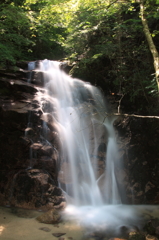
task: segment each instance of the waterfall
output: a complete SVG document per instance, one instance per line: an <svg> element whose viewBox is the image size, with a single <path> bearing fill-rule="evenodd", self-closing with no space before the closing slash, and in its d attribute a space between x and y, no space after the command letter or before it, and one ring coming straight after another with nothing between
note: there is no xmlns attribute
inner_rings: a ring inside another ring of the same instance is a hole
<svg viewBox="0 0 159 240"><path fill-rule="evenodd" d="M115 142L115 135L112 123L108 121L105 117L107 110L105 99L99 90L95 87L78 79L73 79L64 72L60 70L58 62L45 60L40 63L40 71L44 71L44 80L48 95L52 97L54 104L53 108L56 109L56 115L52 112L53 121L58 125L62 142L62 153L61 168L59 172L59 183L62 189L64 185L64 191L72 198L73 204L78 206L85 205L90 205L97 206L102 205L105 203L121 203L121 199L115 174L115 167L117 159L117 146ZM103 186L106 190L104 194L101 191L98 184L99 180L97 177L98 161L98 148L101 142L104 143L103 141L108 141L107 148L107 153L104 160L106 166L106 170L103 174L105 179ZM68 178L67 174L69 174L69 180Z"/></svg>
<svg viewBox="0 0 159 240"><path fill-rule="evenodd" d="M122 162L118 155L118 151L113 123L114 119L109 120L106 116L108 111L106 101L99 89L86 82L81 80L72 78L60 69L60 63L55 61L44 60L40 62L39 71L43 73L44 86L46 90L46 97L51 103L48 109L43 112L44 127L45 136L47 133L47 124L52 127L52 131L57 130L60 137L60 157L58 179L59 185L66 196L68 206L65 211L67 216L78 218L85 224L90 224L90 221L102 226L109 222L109 224L124 225L128 223L128 219L132 219L130 226L134 220L134 214L129 207L124 211L122 203L124 196L124 188L122 183L118 181L118 173L122 168Z"/></svg>

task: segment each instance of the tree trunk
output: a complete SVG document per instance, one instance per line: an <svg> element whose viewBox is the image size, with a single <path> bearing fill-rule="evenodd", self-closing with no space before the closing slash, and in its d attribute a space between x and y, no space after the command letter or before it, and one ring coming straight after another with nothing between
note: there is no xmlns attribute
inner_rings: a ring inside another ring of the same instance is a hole
<svg viewBox="0 0 159 240"><path fill-rule="evenodd" d="M150 50L152 54L154 62L154 65L156 78L158 90L159 93L159 54L157 50L155 45L154 44L149 28L147 21L144 15L144 0L140 0L140 14L143 26L143 30L147 40L149 47Z"/></svg>

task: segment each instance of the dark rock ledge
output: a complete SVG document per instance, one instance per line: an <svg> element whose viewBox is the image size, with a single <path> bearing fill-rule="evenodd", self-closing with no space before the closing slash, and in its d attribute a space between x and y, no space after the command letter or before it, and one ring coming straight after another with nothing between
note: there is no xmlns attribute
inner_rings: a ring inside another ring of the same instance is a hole
<svg viewBox="0 0 159 240"><path fill-rule="evenodd" d="M13 206L31 209L39 209L46 210L51 208L54 206L58 207L65 200L61 190L58 186L57 177L57 161L59 157L58 146L58 132L50 130L50 140L53 147L50 147L44 137L44 134L42 130L43 125L42 114L43 107L42 103L46 103L44 96L44 89L38 87L31 83L27 83L27 77L19 79L19 71L16 77L16 73L12 79L12 76L8 77L7 74L0 74L0 153L0 205L7 206Z"/></svg>

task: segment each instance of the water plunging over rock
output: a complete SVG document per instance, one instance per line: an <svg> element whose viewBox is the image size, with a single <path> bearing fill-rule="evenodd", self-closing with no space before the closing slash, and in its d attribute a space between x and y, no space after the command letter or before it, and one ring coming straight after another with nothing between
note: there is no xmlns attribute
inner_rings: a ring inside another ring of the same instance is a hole
<svg viewBox="0 0 159 240"><path fill-rule="evenodd" d="M46 132L51 129L52 133L56 129L60 135L61 141L61 156L58 179L61 187L72 200L72 203L77 206L89 205L96 206L107 204L118 204L122 202L123 192L121 193L120 188L123 186L118 182L116 173L121 169L122 165L118 159L117 148L113 126L113 121L109 121L106 117L107 109L105 100L100 91L95 87L78 79L73 79L60 70L58 62L45 60L40 63L39 71L44 72L43 76L45 88L47 89L48 98L53 102L49 104L48 112L45 111L42 117L46 127Z"/></svg>
<svg viewBox="0 0 159 240"><path fill-rule="evenodd" d="M122 208L122 204L125 200L124 185L120 176L122 169L122 160L118 155L118 151L115 132L113 126L113 119L106 118L107 110L106 102L99 89L89 84L78 79L74 79L70 77L64 72L60 70L58 62L45 60L40 62L39 67L36 71L43 72L43 79L46 92L45 99L42 103L43 107L43 113L41 117L43 121L43 131L48 142L54 132L59 133L58 149L60 149L60 156L58 165L59 169L58 178L59 185L65 194L68 206L65 211L66 217L77 218L86 225L91 225L96 224L102 227L116 225L117 228L128 223L131 227L134 224L135 214L128 206L126 210Z"/></svg>

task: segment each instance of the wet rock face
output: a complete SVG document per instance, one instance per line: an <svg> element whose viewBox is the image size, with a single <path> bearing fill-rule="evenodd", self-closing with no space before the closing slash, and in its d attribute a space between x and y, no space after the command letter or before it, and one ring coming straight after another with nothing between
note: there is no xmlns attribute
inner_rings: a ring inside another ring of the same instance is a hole
<svg viewBox="0 0 159 240"><path fill-rule="evenodd" d="M159 204L159 188L158 184L159 180L159 154L158 150L159 140L159 129L158 120L154 119L138 118L127 117L120 120L116 121L115 126L118 132L119 138L119 152L123 157L124 165L126 173L125 184L127 194L128 202L136 204Z"/></svg>
<svg viewBox="0 0 159 240"><path fill-rule="evenodd" d="M17 206L23 208L32 209L36 208L38 209L45 210L51 208L54 206L58 205L64 200L62 196L62 191L56 185L56 183L46 170L35 169L32 169L28 170L20 170L17 172L13 172L11 173L12 177L8 183L8 191L6 191L6 197L8 201L5 203L11 206Z"/></svg>
<svg viewBox="0 0 159 240"><path fill-rule="evenodd" d="M56 129L50 129L48 122L43 121L41 117L43 112L42 102L46 102L49 106L49 101L44 98L44 89L39 88L32 84L18 79L15 77L9 79L0 75L0 157L0 205L4 205L27 208L30 209L41 209L45 210L60 205L62 201L65 201L60 188L58 188L57 175L57 163L59 156L58 146L59 138ZM48 144L46 137L46 131L42 130L45 122L45 130L48 129L49 134L47 135L51 144Z"/></svg>

